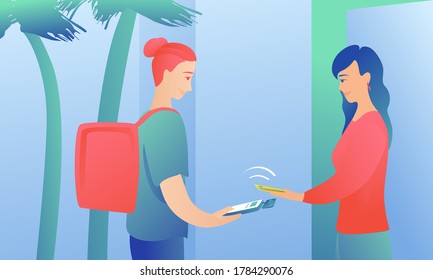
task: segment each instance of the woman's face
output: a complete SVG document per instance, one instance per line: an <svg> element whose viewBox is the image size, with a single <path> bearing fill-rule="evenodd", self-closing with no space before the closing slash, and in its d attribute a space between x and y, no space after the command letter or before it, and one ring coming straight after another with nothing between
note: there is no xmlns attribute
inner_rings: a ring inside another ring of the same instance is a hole
<svg viewBox="0 0 433 280"><path fill-rule="evenodd" d="M165 70L163 79L162 83L169 87L169 89L172 95L171 97L178 100L182 98L186 93L192 90L192 85L191 87L192 79L195 70L196 62L190 61L185 61L180 63L171 71Z"/></svg>
<svg viewBox="0 0 433 280"><path fill-rule="evenodd" d="M349 103L358 102L363 99L369 97L368 90L368 85L370 81L370 73L366 72L364 75L360 75L359 68L357 61L353 61L351 65L350 65L345 69L338 73L338 77L340 82L339 85L339 89L343 94L346 99Z"/></svg>

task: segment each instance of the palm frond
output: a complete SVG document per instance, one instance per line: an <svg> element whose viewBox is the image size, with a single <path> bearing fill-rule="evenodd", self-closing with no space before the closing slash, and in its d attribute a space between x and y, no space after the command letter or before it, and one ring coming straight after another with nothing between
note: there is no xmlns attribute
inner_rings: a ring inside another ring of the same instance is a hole
<svg viewBox="0 0 433 280"><path fill-rule="evenodd" d="M131 9L145 17L146 17L158 23L169 26L188 26L195 22L194 18L202 13L181 5L171 0L124 0L120 1L108 0L91 0L94 17L97 21L105 25L105 29L107 28L112 18L126 9Z"/></svg>
<svg viewBox="0 0 433 280"><path fill-rule="evenodd" d="M138 3L144 2L148 2L149 6L141 5L137 5L134 9L140 14L146 17L155 22L168 26L176 27L177 26L189 26L195 23L195 18L197 15L201 15L201 13L197 11L179 4L173 1L169 0L149 0L147 1L134 1Z"/></svg>
<svg viewBox="0 0 433 280"><path fill-rule="evenodd" d="M20 23L22 32L34 34L55 41L71 41L76 38L76 34L86 30L73 21L65 16L59 9L60 5L59 6L60 1L56 0L40 0L36 1L30 0L16 0L16 7L14 10L14 14L18 22Z"/></svg>
<svg viewBox="0 0 433 280"><path fill-rule="evenodd" d="M2 0L2 2L0 2L0 39L4 36L6 31L16 20L17 19L13 17L12 11L13 9L13 5L12 1L8 1Z"/></svg>
<svg viewBox="0 0 433 280"><path fill-rule="evenodd" d="M76 33L80 33L79 30L85 32L85 29L80 26L61 14L54 14L51 16L49 16L49 20L45 17L36 23L22 19L20 20L21 32L34 34L54 41L71 41L77 37Z"/></svg>
<svg viewBox="0 0 433 280"><path fill-rule="evenodd" d="M59 3L58 7L60 11L64 13L70 18L72 18L79 7L86 2L90 2L90 0L60 0Z"/></svg>
<svg viewBox="0 0 433 280"><path fill-rule="evenodd" d="M104 27L106 30L108 26L111 19L124 10L128 5L130 1L130 0L119 1L103 0L92 0L92 5L93 13L94 17L97 22L105 25Z"/></svg>

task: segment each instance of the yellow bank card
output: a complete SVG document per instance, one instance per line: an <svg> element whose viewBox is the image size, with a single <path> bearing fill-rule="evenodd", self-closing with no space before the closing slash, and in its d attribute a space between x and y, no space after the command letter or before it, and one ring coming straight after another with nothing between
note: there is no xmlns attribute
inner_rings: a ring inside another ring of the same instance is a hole
<svg viewBox="0 0 433 280"><path fill-rule="evenodd" d="M258 190L263 191L280 192L284 192L284 189L272 187L258 184L255 184L255 186Z"/></svg>

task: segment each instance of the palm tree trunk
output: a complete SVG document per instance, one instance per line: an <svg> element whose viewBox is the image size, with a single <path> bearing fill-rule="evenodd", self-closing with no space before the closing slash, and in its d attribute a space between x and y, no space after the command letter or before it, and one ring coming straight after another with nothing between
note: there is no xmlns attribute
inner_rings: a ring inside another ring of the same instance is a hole
<svg viewBox="0 0 433 280"><path fill-rule="evenodd" d="M47 51L40 37L36 35L25 33L25 35L29 41L33 49L37 59L42 76L45 91L47 127L46 128L46 140L45 163L41 211L38 243L37 252L37 259L54 259L58 219L60 190L62 146L61 129L61 116L59 92L55 72L51 61Z"/></svg>
<svg viewBox="0 0 433 280"><path fill-rule="evenodd" d="M129 52L131 40L135 22L136 12L129 9L123 11L118 23L114 34L107 61L100 102L98 122L116 122L118 118L119 108L127 60ZM107 259L108 233L108 228L109 212L104 211L90 210L89 219L88 254L88 259Z"/></svg>

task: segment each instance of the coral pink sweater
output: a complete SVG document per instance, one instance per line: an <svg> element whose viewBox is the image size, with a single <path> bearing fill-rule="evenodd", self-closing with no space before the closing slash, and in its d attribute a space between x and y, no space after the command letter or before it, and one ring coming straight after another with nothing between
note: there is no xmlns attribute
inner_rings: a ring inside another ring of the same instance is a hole
<svg viewBox="0 0 433 280"><path fill-rule="evenodd" d="M359 119L350 123L334 149L332 160L336 171L334 175L323 183L311 189L304 194L304 202L315 204L322 204L340 201L339 211L337 223L337 231L346 234L359 234L385 231L389 229L386 214L384 200L384 190L388 156L388 135L386 125L378 112L373 111L365 114Z"/></svg>

